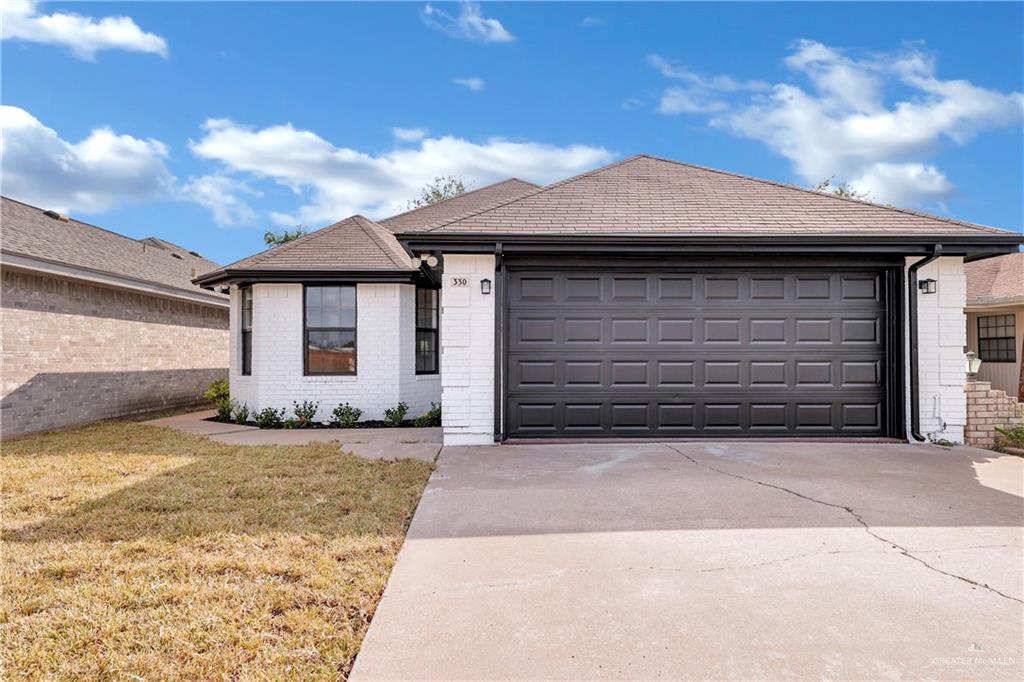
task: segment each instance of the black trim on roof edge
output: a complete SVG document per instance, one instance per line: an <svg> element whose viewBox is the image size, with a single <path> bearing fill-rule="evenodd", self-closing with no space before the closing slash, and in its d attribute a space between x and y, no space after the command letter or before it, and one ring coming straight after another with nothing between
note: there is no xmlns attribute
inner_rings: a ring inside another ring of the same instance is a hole
<svg viewBox="0 0 1024 682"><path fill-rule="evenodd" d="M665 247L685 247L688 254L703 253L802 253L806 254L853 253L929 254L935 244L942 243L945 254L974 257L1016 252L1024 241L1024 234L1016 233L898 235L878 234L850 235L812 235L718 234L714 235L674 234L553 234L479 233L407 233L396 234L396 238L411 255L427 251L442 251L450 253L493 253L497 244L502 244L505 253L563 253L664 254Z"/></svg>
<svg viewBox="0 0 1024 682"><path fill-rule="evenodd" d="M423 277L420 271L404 270L333 270L288 268L284 269L261 270L253 269L223 269L207 273L192 281L205 288L221 284L284 283L415 283Z"/></svg>

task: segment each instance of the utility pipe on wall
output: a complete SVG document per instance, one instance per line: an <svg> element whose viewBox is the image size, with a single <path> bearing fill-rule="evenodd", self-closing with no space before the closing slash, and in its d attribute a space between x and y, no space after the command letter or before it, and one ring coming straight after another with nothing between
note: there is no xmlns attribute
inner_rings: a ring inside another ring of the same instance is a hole
<svg viewBox="0 0 1024 682"><path fill-rule="evenodd" d="M918 325L918 299L919 295L917 273L920 268L938 259L942 253L942 245L938 244L933 247L932 254L914 263L908 270L908 286L910 353L910 386L911 420L910 434L917 441L927 440L920 432L919 360Z"/></svg>

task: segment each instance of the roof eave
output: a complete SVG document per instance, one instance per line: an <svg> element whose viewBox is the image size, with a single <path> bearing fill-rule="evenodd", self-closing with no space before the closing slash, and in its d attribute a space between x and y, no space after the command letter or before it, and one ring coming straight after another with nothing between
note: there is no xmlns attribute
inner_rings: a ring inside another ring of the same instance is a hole
<svg viewBox="0 0 1024 682"><path fill-rule="evenodd" d="M207 288L227 284L278 283L341 282L389 283L415 283L420 277L420 271L411 269L372 269L368 270L284 268L266 269L247 268L243 269L223 268L200 276L193 280L195 284Z"/></svg>
<svg viewBox="0 0 1024 682"><path fill-rule="evenodd" d="M435 250L470 253L492 252L500 244L503 252L549 252L663 254L666 247L678 246L687 248L687 253L738 253L743 252L804 253L866 252L913 255L930 253L936 244L942 244L944 254L974 257L1016 252L1024 241L1024 234L1015 233L898 235L878 234L738 234L734 233L698 234L593 233L565 234L454 232L406 232L395 235L400 243L412 253Z"/></svg>

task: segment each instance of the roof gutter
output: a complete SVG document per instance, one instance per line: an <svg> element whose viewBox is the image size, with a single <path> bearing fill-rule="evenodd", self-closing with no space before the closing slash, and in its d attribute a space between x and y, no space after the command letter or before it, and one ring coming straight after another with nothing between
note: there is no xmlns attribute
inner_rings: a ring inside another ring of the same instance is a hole
<svg viewBox="0 0 1024 682"><path fill-rule="evenodd" d="M918 298L919 294L917 273L919 269L936 260L943 254L943 247L940 243L933 247L931 254L910 266L908 270L909 331L910 343L910 372L909 383L911 410L911 424L910 435L917 441L922 442L927 439L920 433L920 398L918 389L919 381L918 307Z"/></svg>

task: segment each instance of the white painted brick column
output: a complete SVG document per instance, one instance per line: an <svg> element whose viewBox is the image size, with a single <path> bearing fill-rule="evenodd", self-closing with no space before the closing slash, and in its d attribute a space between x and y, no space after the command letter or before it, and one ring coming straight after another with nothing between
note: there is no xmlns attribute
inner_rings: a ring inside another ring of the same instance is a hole
<svg viewBox="0 0 1024 682"><path fill-rule="evenodd" d="M445 254L441 306L441 367L443 440L445 445L494 444L494 348L495 294L482 294L480 281L484 279L495 280L495 258L491 255L465 255Z"/></svg>
<svg viewBox="0 0 1024 682"><path fill-rule="evenodd" d="M963 443L967 412L964 388L966 377L964 348L966 341L966 319L964 311L966 292L966 281L962 257L943 257L918 270L918 281L934 278L937 282L937 294L909 293L918 297L918 328L920 432L932 440L941 439ZM906 259L908 267L921 258L911 257ZM908 399L907 423L909 428L911 418ZM909 396L909 356L907 370ZM907 331L909 337L909 319Z"/></svg>

